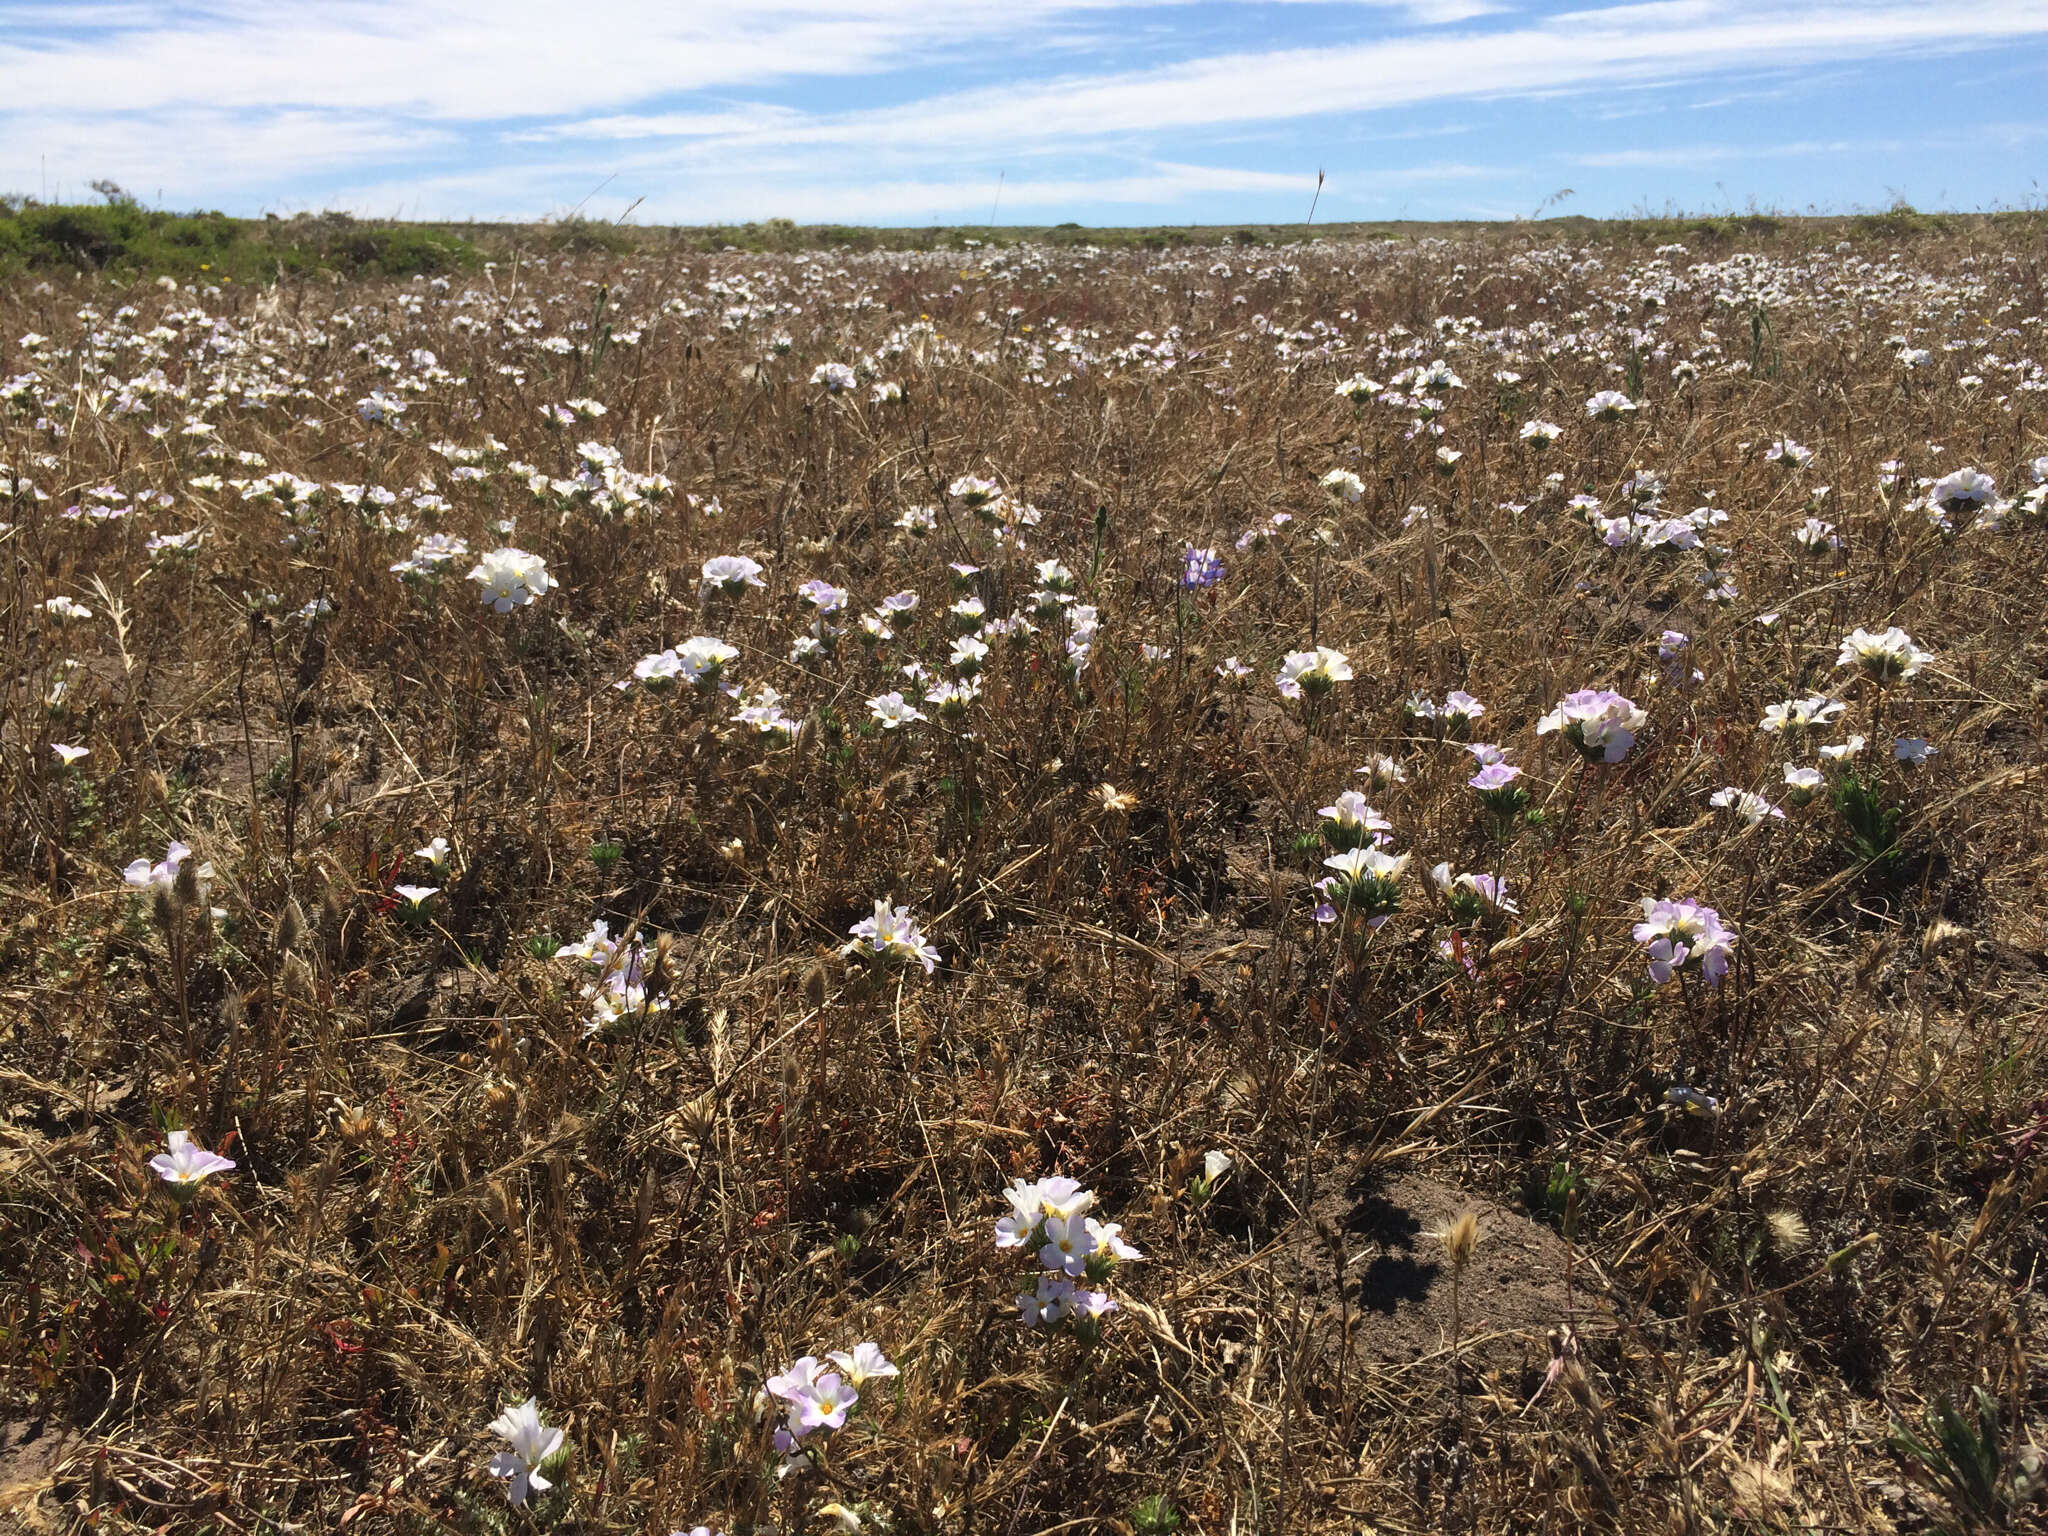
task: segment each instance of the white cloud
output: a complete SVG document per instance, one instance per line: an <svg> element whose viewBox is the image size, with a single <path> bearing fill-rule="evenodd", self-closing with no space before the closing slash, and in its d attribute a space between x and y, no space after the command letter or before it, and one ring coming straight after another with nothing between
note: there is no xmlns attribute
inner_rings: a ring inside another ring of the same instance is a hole
<svg viewBox="0 0 2048 1536"><path fill-rule="evenodd" d="M1648 0L1536 19L1483 0L1339 0L1319 6L1318 29L1351 39L1316 48L1215 49L1213 26L1192 34L1211 50L1187 57L1175 0L1051 0L1032 6L985 0L771 0L740 8L690 0L334 0L318 9L258 0L212 0L195 13L161 6L0 2L0 189L35 184L42 158L71 186L104 174L180 203L347 205L368 212L522 217L579 198L608 177L622 204L645 195L645 217L920 218L983 207L1005 171L1004 207L1167 205L1208 192L1255 199L1289 196L1315 163L1339 163L1330 191L1344 197L1466 174L1455 169L1377 165L1345 175L1343 160L1388 161L1387 145L1439 121L1452 104L1596 93L1609 107L1656 108L1668 84L1844 69L1872 60L2048 37L2048 0ZM1519 152L1609 169L1678 167L1743 156L1709 142L1683 153L1630 144L1621 127L1595 127L1591 144L1523 144ZM1301 36L1291 3L1244 7L1226 33ZM1074 71L1077 62L1163 56L1160 65ZM1171 165L1257 155L1252 171Z"/></svg>
<svg viewBox="0 0 2048 1536"><path fill-rule="evenodd" d="M1847 142L1802 141L1749 146L1706 144L1634 149L1571 156L1573 164L1596 168L1625 168L1686 166L1736 160L1769 159L1864 152L1892 152L1904 147L1895 141Z"/></svg>
<svg viewBox="0 0 2048 1536"><path fill-rule="evenodd" d="M19 114L75 111L80 102L115 102L128 112L192 107L264 109L283 104L401 112L430 118L487 121L604 110L662 95L810 77L863 75L974 43L1026 36L1064 13L1094 10L1103 0L1042 0L1025 7L994 0L764 0L742 5L690 0L612 0L578 5L551 0L331 0L318 6L271 0L215 0L196 21L162 15L157 24L50 28L0 27L0 77L8 80L7 110Z"/></svg>
<svg viewBox="0 0 2048 1536"><path fill-rule="evenodd" d="M1562 91L1709 74L1742 67L1768 67L2048 34L2048 7L2037 0L1983 0L1954 4L1748 9L1683 1L1668 5L1629 6L1578 14L1573 25L1548 24L1487 33L1412 36L1358 45L1205 58L1154 70L1067 80L1005 91L998 98L963 93L783 131L784 139L808 142L953 142L965 137L1002 142L1092 139L1258 121L1268 122L1463 99Z"/></svg>

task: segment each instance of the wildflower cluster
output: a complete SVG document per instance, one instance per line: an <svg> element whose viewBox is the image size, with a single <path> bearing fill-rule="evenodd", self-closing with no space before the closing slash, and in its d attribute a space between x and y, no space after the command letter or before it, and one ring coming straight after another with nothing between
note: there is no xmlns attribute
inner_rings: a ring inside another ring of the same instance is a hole
<svg viewBox="0 0 2048 1536"><path fill-rule="evenodd" d="M1033 1289L1017 1295L1018 1314L1028 1326L1051 1330L1071 1320L1091 1333L1118 1304L1106 1291L1090 1288L1108 1279L1118 1263L1139 1261L1143 1255L1122 1236L1121 1224L1100 1222L1090 1214L1097 1197L1067 1176L1048 1176L1033 1181L1017 1180L1003 1192L1011 1210L995 1224L996 1248L1034 1255L1040 1271Z"/></svg>

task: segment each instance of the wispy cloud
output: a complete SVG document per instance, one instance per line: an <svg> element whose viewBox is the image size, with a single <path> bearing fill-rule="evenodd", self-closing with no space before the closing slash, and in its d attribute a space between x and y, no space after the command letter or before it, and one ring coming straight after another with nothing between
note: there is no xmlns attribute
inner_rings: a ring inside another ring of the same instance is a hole
<svg viewBox="0 0 2048 1536"><path fill-rule="evenodd" d="M1859 153L1889 153L1902 147L1898 141L1874 140L1870 141L1807 141L1746 146L1723 144L1702 144L1655 148L1641 148L1572 156L1572 162L1580 166L1606 168L1671 167L1732 161Z"/></svg>
<svg viewBox="0 0 2048 1536"><path fill-rule="evenodd" d="M1366 203L1441 183L1542 175L1542 163L1621 173L1907 154L1922 137L1812 119L1807 133L1760 135L1744 115L1781 98L1758 79L1786 81L1781 109L1810 117L1819 81L1853 114L1860 73L1954 50L2001 48L2038 64L2048 43L2048 0L1664 0L1542 11L1530 0L1268 0L1222 7L1174 0L766 0L744 7L672 0L336 0L315 9L259 0L109 4L0 0L0 188L32 184L45 160L74 186L101 174L181 200L271 206L347 203L387 212L394 193L414 212L523 216L582 197L599 181L652 217L922 218L979 208L999 173L1012 210L1268 205L1328 168L1334 195ZM1395 147L1437 131L1450 108L1487 124L1523 170L1444 166ZM1640 124L1677 112L1686 124L1660 142Z"/></svg>

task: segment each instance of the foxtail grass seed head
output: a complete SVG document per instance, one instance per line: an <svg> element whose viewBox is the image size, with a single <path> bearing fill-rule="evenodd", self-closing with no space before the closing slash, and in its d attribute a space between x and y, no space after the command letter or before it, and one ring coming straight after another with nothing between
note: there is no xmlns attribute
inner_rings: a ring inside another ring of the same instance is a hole
<svg viewBox="0 0 2048 1536"><path fill-rule="evenodd" d="M1469 1264L1480 1237L1480 1229L1476 1212L1468 1210L1462 1213L1438 1234L1446 1257L1454 1272L1462 1274Z"/></svg>
<svg viewBox="0 0 2048 1536"><path fill-rule="evenodd" d="M288 898L279 918L275 938L276 948L281 954L294 951L305 928L305 915L295 898Z"/></svg>

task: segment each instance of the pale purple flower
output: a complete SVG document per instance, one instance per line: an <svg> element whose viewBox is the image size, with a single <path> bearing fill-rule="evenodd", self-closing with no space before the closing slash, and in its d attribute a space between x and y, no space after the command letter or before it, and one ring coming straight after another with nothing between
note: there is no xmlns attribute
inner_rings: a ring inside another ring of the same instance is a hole
<svg viewBox="0 0 2048 1536"><path fill-rule="evenodd" d="M846 590L819 579L812 579L799 585L796 592L821 615L828 615L842 610L847 603L849 594Z"/></svg>
<svg viewBox="0 0 2048 1536"><path fill-rule="evenodd" d="M1468 920L1481 915L1516 915L1520 908L1507 894L1504 880L1490 873L1481 872L1454 874L1448 860L1431 867L1431 880L1457 915Z"/></svg>
<svg viewBox="0 0 2048 1536"><path fill-rule="evenodd" d="M847 1413L859 1400L858 1393L835 1372L828 1372L819 1376L808 1390L793 1400L799 1422L807 1429L825 1428L836 1429L843 1426Z"/></svg>
<svg viewBox="0 0 2048 1536"><path fill-rule="evenodd" d="M1538 735L1561 731L1585 756L1611 764L1621 762L1635 742L1637 733L1647 722L1647 715L1624 696L1608 690L1579 690L1565 696L1551 712L1540 718L1537 728Z"/></svg>
<svg viewBox="0 0 2048 1536"><path fill-rule="evenodd" d="M858 922L849 930L853 940L841 951L849 955L860 955L897 964L921 963L927 975L932 975L940 955L936 948L928 943L907 906L891 907L886 897L875 901L874 915Z"/></svg>
<svg viewBox="0 0 2048 1536"><path fill-rule="evenodd" d="M721 555L706 559L701 569L704 588L708 591L714 590L735 595L748 587L760 588L765 586L761 565L750 557L739 555Z"/></svg>
<svg viewBox="0 0 2048 1536"><path fill-rule="evenodd" d="M181 841L173 840L168 845L164 860L153 865L145 858L137 858L123 869L123 879L129 886L144 889L162 888L169 889L175 884L183 861L189 857L192 850Z"/></svg>
<svg viewBox="0 0 2048 1536"><path fill-rule="evenodd" d="M1516 766L1502 762L1492 762L1483 767L1467 781L1468 786L1484 794L1505 790L1521 775L1523 770Z"/></svg>
<svg viewBox="0 0 2048 1536"><path fill-rule="evenodd" d="M1073 1282L1062 1275L1043 1274L1039 1276L1035 1293L1018 1294L1017 1301L1021 1319L1027 1326L1051 1328L1066 1320L1075 1310L1076 1287Z"/></svg>
<svg viewBox="0 0 2048 1536"><path fill-rule="evenodd" d="M191 1140L186 1130L172 1130L166 1134L166 1151L150 1159L149 1166L167 1183L177 1186L193 1185L213 1174L228 1171L238 1166L233 1160L207 1150Z"/></svg>
<svg viewBox="0 0 2048 1536"><path fill-rule="evenodd" d="M1055 1215L1044 1218L1043 1231L1044 1240L1039 1253L1040 1267L1048 1271L1062 1271L1076 1278L1085 1274L1088 1259L1095 1251L1096 1244L1085 1217Z"/></svg>
<svg viewBox="0 0 2048 1536"><path fill-rule="evenodd" d="M1709 984L1717 984L1725 974L1737 939L1734 932L1723 925L1715 910L1695 902L1642 898L1643 920L1634 925L1633 937L1649 951L1650 975L1661 986L1682 968L1695 967Z"/></svg>

